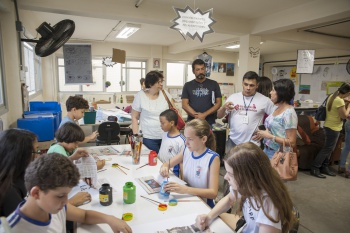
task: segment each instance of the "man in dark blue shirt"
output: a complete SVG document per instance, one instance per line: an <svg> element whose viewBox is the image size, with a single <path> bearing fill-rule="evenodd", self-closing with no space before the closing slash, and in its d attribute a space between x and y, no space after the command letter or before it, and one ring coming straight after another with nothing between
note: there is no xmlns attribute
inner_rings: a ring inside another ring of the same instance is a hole
<svg viewBox="0 0 350 233"><path fill-rule="evenodd" d="M182 94L182 108L187 112L189 121L195 118L205 119L210 125L214 124L217 117L217 111L220 107L222 102L221 99L221 93L220 88L217 82L213 80L206 78L206 69L205 62L200 59L196 59L192 64L192 70L196 78L193 80L185 83Z"/></svg>

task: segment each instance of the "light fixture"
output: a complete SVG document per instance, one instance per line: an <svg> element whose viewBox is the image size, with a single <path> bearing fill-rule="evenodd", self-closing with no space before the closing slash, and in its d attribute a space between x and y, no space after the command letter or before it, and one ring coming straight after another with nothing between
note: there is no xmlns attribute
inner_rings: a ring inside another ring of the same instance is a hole
<svg viewBox="0 0 350 233"><path fill-rule="evenodd" d="M225 48L232 49L240 48L240 47L239 43L238 45L232 45Z"/></svg>
<svg viewBox="0 0 350 233"><path fill-rule="evenodd" d="M133 24L126 24L126 26L125 24L121 30L120 30L116 36L116 38L120 38L124 39L128 38L132 35L137 31L140 29L141 25Z"/></svg>

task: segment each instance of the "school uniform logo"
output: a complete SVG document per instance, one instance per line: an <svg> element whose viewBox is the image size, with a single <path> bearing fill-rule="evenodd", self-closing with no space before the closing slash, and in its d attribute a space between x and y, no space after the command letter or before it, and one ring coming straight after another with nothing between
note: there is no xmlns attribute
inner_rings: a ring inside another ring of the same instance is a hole
<svg viewBox="0 0 350 233"><path fill-rule="evenodd" d="M196 177L199 178L200 178L201 173L201 169L202 170L200 166L197 166L196 171Z"/></svg>

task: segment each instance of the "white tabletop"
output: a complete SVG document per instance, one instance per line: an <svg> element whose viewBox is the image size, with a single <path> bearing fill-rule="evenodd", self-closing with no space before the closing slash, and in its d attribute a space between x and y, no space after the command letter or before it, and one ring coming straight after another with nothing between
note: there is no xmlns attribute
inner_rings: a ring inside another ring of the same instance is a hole
<svg viewBox="0 0 350 233"><path fill-rule="evenodd" d="M141 154L141 160L139 165L133 165L131 156L118 155L100 156L101 159L111 159L106 161L105 171L98 172L98 186L103 183L109 183L113 188L113 203L109 206L102 206L99 202L99 193L97 189L92 189L84 190L92 194L92 202L79 207L83 209L91 209L121 218L123 213L133 213L133 219L127 222L135 233L149 233L169 229L175 227L188 226L194 224L196 216L199 214L209 213L210 209L203 201L191 202L179 202L177 206L168 206L167 211L159 211L158 206L139 196L141 195L163 203L168 203L158 194L154 194L148 195L146 192L135 179L140 177L153 175L160 183L162 178L159 174L161 163L159 160L156 166L146 166L137 170L135 169L147 163L149 150L143 147ZM132 204L123 204L123 187L125 183L131 181L136 187L136 202ZM107 224L89 225L77 224L77 233L92 232L112 232ZM211 231L223 233L228 232L234 232L219 218L214 221L210 227ZM195 196L171 193L170 198L190 200L201 200ZM117 163L131 170L122 169L128 174L126 175L116 168L112 168L112 163ZM117 145L113 146L117 151L130 150L130 145ZM173 175L169 179L169 181L184 182ZM82 189L78 186L72 190L71 195Z"/></svg>

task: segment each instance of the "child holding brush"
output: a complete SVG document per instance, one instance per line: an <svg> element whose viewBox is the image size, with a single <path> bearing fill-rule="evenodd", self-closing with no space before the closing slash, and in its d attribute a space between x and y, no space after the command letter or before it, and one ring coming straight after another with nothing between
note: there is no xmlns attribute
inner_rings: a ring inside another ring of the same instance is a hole
<svg viewBox="0 0 350 233"><path fill-rule="evenodd" d="M164 163L172 158L183 150L185 146L185 138L180 132L177 128L178 117L176 112L170 109L163 111L160 115L160 121L162 130L164 131L162 135L162 141L160 149L158 154L158 158ZM179 177L180 169L180 165L178 164L173 167L173 171L175 175Z"/></svg>
<svg viewBox="0 0 350 233"><path fill-rule="evenodd" d="M204 119L193 119L185 125L184 135L186 139L185 148L179 153L161 166L160 173L163 177L169 177L169 167L170 167L183 162L183 173L184 179L188 184L190 186L183 185L173 182L167 183L164 187L164 191L180 193L181 194L188 194L200 197L205 200L210 207L214 207L213 199L217 196L219 184L219 176L220 162L219 155L213 151L216 147L215 138L209 124Z"/></svg>

